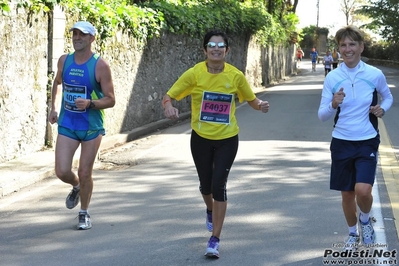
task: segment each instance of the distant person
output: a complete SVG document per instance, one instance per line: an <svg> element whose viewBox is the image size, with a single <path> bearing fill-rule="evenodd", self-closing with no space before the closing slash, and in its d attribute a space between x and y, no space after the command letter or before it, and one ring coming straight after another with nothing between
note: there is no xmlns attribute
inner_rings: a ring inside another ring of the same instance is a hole
<svg viewBox="0 0 399 266"><path fill-rule="evenodd" d="M297 65L299 68L299 62L301 62L304 55L304 53L302 49L300 48L302 47L298 47L296 54L297 61Z"/></svg>
<svg viewBox="0 0 399 266"><path fill-rule="evenodd" d="M364 39L359 29L353 26L347 26L337 31L335 36L343 61L337 69L329 73L325 79L318 112L318 116L321 121L326 121L334 117L334 124L330 146L331 158L330 189L341 191L343 212L348 226L349 235L345 242L345 249L357 249L360 239L358 224L360 225L363 243L369 245L375 243L375 234L370 216L373 201L372 190L375 178L380 138L378 127L378 121L392 105L393 97L387 84L385 76L380 70L361 61L361 54L364 49ZM359 207L360 212L356 214Z"/></svg>
<svg viewBox="0 0 399 266"><path fill-rule="evenodd" d="M227 196L226 185L229 174L237 153L239 140L238 136L239 130L235 114L236 110L236 96L240 102L246 101L254 109L267 114L269 107L269 102L258 99L255 95L242 72L233 66L225 62L225 58L230 50L228 38L224 32L214 30L207 32L204 37L202 47L207 59L184 72L163 97L162 104L166 118L175 119L179 117L179 110L172 105L174 100L180 100L191 95L191 152L198 175L200 184L199 188L206 206L206 222L207 230L213 233L207 244L205 255L214 258L219 258L219 251L220 237L227 207Z"/></svg>
<svg viewBox="0 0 399 266"><path fill-rule="evenodd" d="M115 106L114 88L110 68L107 62L91 50L91 45L95 39L96 31L93 25L85 21L78 21L71 29L74 52L62 55L57 62L58 69L52 86L52 104L49 119L50 124L58 123L58 133L55 152L55 173L60 180L71 185L72 189L66 199L66 208L71 209L78 205L80 197L81 207L79 214L78 229L84 230L92 228L91 218L88 210L93 188L92 172L94 163L102 138L105 134L104 123L104 109ZM77 176L72 170L73 157L80 144L81 151ZM58 105L61 100L61 106Z"/></svg>
<svg viewBox="0 0 399 266"><path fill-rule="evenodd" d="M312 48L312 53L311 51L310 55L312 66L312 72L315 72L316 70L316 66L318 58L318 54L315 48Z"/></svg>
<svg viewBox="0 0 399 266"><path fill-rule="evenodd" d="M341 56L340 55L338 51L334 48L332 54L331 53L333 60L332 66L334 70L335 69L338 67L338 63Z"/></svg>
<svg viewBox="0 0 399 266"><path fill-rule="evenodd" d="M333 57L331 55L329 49L328 51L327 49L326 54L323 58L323 63L325 71L325 77L331 70L333 61Z"/></svg>

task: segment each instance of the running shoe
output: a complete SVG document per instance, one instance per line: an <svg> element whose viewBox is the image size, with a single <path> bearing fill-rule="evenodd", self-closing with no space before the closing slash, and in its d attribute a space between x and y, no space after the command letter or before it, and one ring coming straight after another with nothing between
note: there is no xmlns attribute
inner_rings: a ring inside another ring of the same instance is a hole
<svg viewBox="0 0 399 266"><path fill-rule="evenodd" d="M209 211L207 208L206 213L206 225L209 232L212 232L213 231L212 216L212 211Z"/></svg>
<svg viewBox="0 0 399 266"><path fill-rule="evenodd" d="M360 228L361 226L362 235L362 239L364 244L367 245L374 244L375 242L375 232L371 223L371 222L370 218L369 221L366 223L362 223L359 219Z"/></svg>
<svg viewBox="0 0 399 266"><path fill-rule="evenodd" d="M66 206L68 209L72 209L77 206L77 205L79 202L79 195L80 189L73 188L69 194L66 199Z"/></svg>
<svg viewBox="0 0 399 266"><path fill-rule="evenodd" d="M348 238L345 241L343 250L356 250L358 248L360 241L360 237L358 235L354 234L349 234Z"/></svg>
<svg viewBox="0 0 399 266"><path fill-rule="evenodd" d="M208 242L206 251L205 256L212 258L219 258L219 238L215 237L216 236L211 236L211 237Z"/></svg>
<svg viewBox="0 0 399 266"><path fill-rule="evenodd" d="M77 228L79 230L86 230L91 228L92 226L90 215L86 212L79 212L78 218L79 216L79 222Z"/></svg>

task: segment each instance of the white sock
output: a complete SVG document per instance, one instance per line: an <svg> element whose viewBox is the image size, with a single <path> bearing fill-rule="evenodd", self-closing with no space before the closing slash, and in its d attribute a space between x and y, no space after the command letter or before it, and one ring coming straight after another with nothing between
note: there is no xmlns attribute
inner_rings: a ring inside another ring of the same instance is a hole
<svg viewBox="0 0 399 266"><path fill-rule="evenodd" d="M80 189L80 182L78 185L72 187L75 189Z"/></svg>
<svg viewBox="0 0 399 266"><path fill-rule="evenodd" d="M87 213L88 215L88 210L84 210L82 209L78 212L83 213Z"/></svg>
<svg viewBox="0 0 399 266"><path fill-rule="evenodd" d="M369 221L370 213L364 213L360 211L360 217L359 217L361 222L364 224L368 223Z"/></svg>
<svg viewBox="0 0 399 266"><path fill-rule="evenodd" d="M358 229L357 224L353 226L348 226L349 232L349 234L352 234L359 235L359 233Z"/></svg>

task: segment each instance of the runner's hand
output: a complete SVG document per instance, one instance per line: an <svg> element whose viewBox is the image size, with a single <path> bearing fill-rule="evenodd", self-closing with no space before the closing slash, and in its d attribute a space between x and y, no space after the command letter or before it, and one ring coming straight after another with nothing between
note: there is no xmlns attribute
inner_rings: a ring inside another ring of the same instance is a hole
<svg viewBox="0 0 399 266"><path fill-rule="evenodd" d="M49 116L49 118L48 119L51 124L53 124L57 122L58 120L58 113L55 111L51 110Z"/></svg>
<svg viewBox="0 0 399 266"><path fill-rule="evenodd" d="M381 105L375 105L377 106L372 106L371 105L370 110L369 112L375 115L375 116L380 118L381 117L385 114L385 110L384 109L379 106Z"/></svg>
<svg viewBox="0 0 399 266"><path fill-rule="evenodd" d="M267 113L269 110L270 106L268 101L261 101L259 105L259 108L263 113Z"/></svg>
<svg viewBox="0 0 399 266"><path fill-rule="evenodd" d="M90 104L90 100L81 98L82 97L80 97L76 99L75 102L76 107L80 110L85 110L88 106Z"/></svg>
<svg viewBox="0 0 399 266"><path fill-rule="evenodd" d="M178 109L172 106L173 105L169 105L165 107L164 112L165 116L170 119L174 119L179 118L179 113Z"/></svg>
<svg viewBox="0 0 399 266"><path fill-rule="evenodd" d="M342 105L345 95L344 88L340 88L340 90L334 94L332 104L332 106L335 110L341 103Z"/></svg>

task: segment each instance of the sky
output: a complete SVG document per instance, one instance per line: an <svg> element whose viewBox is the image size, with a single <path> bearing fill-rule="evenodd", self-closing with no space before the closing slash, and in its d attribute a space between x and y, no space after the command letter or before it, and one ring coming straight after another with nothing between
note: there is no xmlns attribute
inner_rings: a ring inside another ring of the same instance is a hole
<svg viewBox="0 0 399 266"><path fill-rule="evenodd" d="M344 13L340 9L340 1L334 0L319 0L319 27L324 27L329 28L329 35L334 35L337 30L346 25L346 21ZM317 24L317 0L299 0L297 7L296 13L300 20L299 28Z"/></svg>

